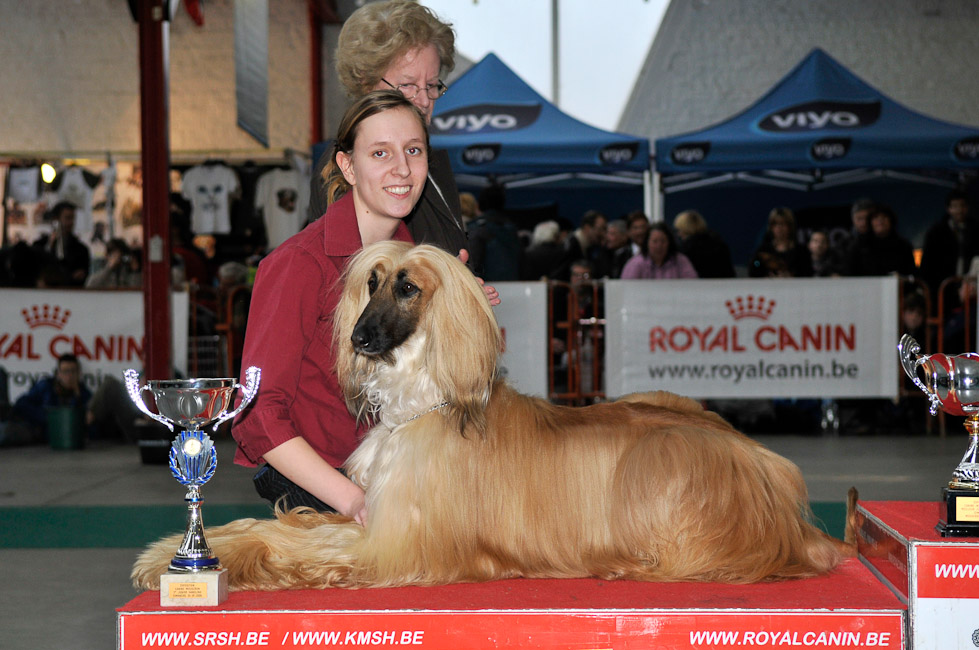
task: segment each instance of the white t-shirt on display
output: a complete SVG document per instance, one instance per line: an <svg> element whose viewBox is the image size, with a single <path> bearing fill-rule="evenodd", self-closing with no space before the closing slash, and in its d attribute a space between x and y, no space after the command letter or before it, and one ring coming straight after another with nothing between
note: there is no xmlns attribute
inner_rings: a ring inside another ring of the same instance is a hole
<svg viewBox="0 0 979 650"><path fill-rule="evenodd" d="M11 168L8 173L7 186L7 196L15 200L20 203L34 203L38 201L40 197L40 167L34 165L33 167Z"/></svg>
<svg viewBox="0 0 979 650"><path fill-rule="evenodd" d="M301 173L293 169L275 169L262 175L257 183L254 206L262 211L269 249L273 249L298 232L302 228L305 218L308 201L308 185Z"/></svg>
<svg viewBox="0 0 979 650"><path fill-rule="evenodd" d="M58 188L56 194L59 201L66 201L76 206L76 214L74 232L78 237L89 233L93 230L93 220L92 207L94 191L85 176L84 168L72 166L67 168L59 174Z"/></svg>
<svg viewBox="0 0 979 650"><path fill-rule="evenodd" d="M227 234L231 232L230 215L230 195L238 191L239 186L236 174L231 168L223 165L199 165L187 170L182 177L182 194L192 204L191 225L192 231L196 234Z"/></svg>

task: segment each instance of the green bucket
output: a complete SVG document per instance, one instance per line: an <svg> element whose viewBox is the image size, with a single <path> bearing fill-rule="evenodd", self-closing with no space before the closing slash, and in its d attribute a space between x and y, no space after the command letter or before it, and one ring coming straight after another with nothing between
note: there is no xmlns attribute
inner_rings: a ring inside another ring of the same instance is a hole
<svg viewBox="0 0 979 650"><path fill-rule="evenodd" d="M78 409L68 406L53 406L47 408L47 432L50 445L52 449L61 450L73 450L82 449L84 445L84 431L82 423L82 414Z"/></svg>

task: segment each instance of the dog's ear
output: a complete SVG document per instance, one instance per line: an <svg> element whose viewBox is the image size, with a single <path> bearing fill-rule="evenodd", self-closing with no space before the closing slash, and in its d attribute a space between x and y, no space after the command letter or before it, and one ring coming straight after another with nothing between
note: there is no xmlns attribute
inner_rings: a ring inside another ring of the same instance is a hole
<svg viewBox="0 0 979 650"><path fill-rule="evenodd" d="M450 407L442 411L455 420L460 431L464 434L470 430L482 436L485 426L484 412L496 378L499 356L502 350L502 336L485 293L471 272L460 260L435 247L424 245L411 249L407 255L429 269L436 280L423 321L427 336L425 355L426 368Z"/></svg>

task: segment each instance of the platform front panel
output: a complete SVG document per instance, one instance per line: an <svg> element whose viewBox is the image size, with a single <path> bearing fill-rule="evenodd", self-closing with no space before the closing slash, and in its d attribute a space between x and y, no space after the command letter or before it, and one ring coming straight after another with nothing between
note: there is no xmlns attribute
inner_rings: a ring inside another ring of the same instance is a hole
<svg viewBox="0 0 979 650"><path fill-rule="evenodd" d="M803 647L836 648L882 648L904 650L904 612L859 611L847 612L695 611L673 610L667 611L595 612L529 612L525 611L441 612L422 611L404 612L184 612L150 613L120 612L118 620L119 649L126 650L157 648L177 649L230 647L291 649L316 647L379 648L407 647L422 650L477 650L503 648L576 649L631 649L662 648L682 650L700 648L726 649Z"/></svg>

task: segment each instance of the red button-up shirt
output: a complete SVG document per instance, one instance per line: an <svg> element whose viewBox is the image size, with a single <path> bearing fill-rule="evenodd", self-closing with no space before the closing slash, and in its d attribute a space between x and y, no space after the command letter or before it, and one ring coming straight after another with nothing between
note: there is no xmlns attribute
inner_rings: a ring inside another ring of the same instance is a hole
<svg viewBox="0 0 979 650"><path fill-rule="evenodd" d="M341 294L340 278L349 258L362 248L351 191L328 208L325 215L279 246L260 263L253 290L243 349L242 369L255 366L261 369L261 380L255 399L233 422L232 433L238 444L235 463L252 467L261 462L265 453L296 436L301 436L333 467L340 467L357 445L362 432L346 407L334 369L333 315ZM411 243L412 239L404 223L400 223L392 239Z"/></svg>

